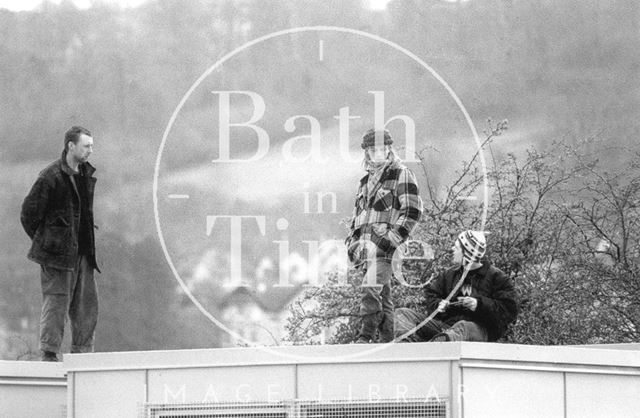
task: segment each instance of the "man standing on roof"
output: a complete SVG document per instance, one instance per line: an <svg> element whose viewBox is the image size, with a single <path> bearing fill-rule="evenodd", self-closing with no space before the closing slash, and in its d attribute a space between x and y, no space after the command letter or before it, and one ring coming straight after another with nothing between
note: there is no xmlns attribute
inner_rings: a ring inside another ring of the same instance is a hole
<svg viewBox="0 0 640 418"><path fill-rule="evenodd" d="M94 343L94 331L97 323L98 301L94 270L98 270L95 253L93 201L96 179L93 175L95 168L87 161L93 151L93 137L86 128L75 126L66 131L62 156L42 170L22 205L21 224L32 242L27 258L41 265L40 273L43 299L40 328L40 345L43 361L57 361L62 342L66 315L70 318L72 335L71 344L71 353L93 352Z"/></svg>
<svg viewBox="0 0 640 418"><path fill-rule="evenodd" d="M364 272L362 301L360 306L361 326L356 342L361 343L375 342L376 333L380 332L378 342L391 342L394 337L394 307L391 295L391 279L392 275L391 260L394 252L399 245L407 239L419 220L422 213L422 203L414 174L402 162L392 147L393 141L388 131L370 129L363 136L361 146L364 151L363 165L367 173L360 181L357 191L353 213L350 225L350 233L346 240L350 260Z"/></svg>

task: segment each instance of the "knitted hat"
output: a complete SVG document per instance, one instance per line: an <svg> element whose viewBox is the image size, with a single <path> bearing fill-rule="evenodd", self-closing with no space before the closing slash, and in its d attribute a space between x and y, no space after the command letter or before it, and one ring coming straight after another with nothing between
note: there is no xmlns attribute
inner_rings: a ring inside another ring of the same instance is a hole
<svg viewBox="0 0 640 418"><path fill-rule="evenodd" d="M479 263L486 251L486 240L483 232L467 230L458 235L457 240L462 250L463 262L464 264L473 263Z"/></svg>
<svg viewBox="0 0 640 418"><path fill-rule="evenodd" d="M391 145L393 142L392 138L387 130L377 131L374 129L367 130L363 136L362 141L361 148L365 149L376 144L376 133L379 137L379 140L384 138L384 145Z"/></svg>

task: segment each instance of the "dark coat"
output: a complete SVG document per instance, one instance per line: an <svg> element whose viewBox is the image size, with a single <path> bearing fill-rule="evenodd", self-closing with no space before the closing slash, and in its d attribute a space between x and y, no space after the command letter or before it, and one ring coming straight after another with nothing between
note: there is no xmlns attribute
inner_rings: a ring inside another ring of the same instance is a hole
<svg viewBox="0 0 640 418"><path fill-rule="evenodd" d="M450 325L460 320L472 321L482 326L488 331L489 341L495 341L503 335L509 324L515 320L518 312L518 307L516 299L516 293L512 281L499 269L486 262L480 268L469 272L463 284L450 301L455 303L457 296L465 296L463 289L471 293L466 295L476 298L478 302L476 310L471 311L462 307L452 306L437 315L436 318ZM453 267L438 275L425 289L426 307L429 313L436 310L440 301L446 298L453 289L459 280L463 271L462 267Z"/></svg>
<svg viewBox="0 0 640 418"><path fill-rule="evenodd" d="M23 203L21 213L21 222L25 231L32 241L31 247L28 254L29 259L42 265L68 270L73 270L78 254L78 233L80 225L80 196L72 177L74 173L66 162L66 156L64 152L61 159L53 162L40 172L37 179ZM96 169L87 162L79 165L79 170L87 176L87 182L89 205L88 209L90 229L90 238L89 259L95 269L99 271L95 256L95 247L93 209L93 200L96 178L92 176Z"/></svg>

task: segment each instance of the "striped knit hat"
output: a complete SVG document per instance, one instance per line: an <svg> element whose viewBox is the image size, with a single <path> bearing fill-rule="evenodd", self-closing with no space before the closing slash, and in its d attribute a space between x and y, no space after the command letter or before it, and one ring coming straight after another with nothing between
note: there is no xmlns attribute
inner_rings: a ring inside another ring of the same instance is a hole
<svg viewBox="0 0 640 418"><path fill-rule="evenodd" d="M461 233L457 238L457 242L459 243L462 250L463 264L475 263L479 263L486 251L486 240L483 232L468 230Z"/></svg>

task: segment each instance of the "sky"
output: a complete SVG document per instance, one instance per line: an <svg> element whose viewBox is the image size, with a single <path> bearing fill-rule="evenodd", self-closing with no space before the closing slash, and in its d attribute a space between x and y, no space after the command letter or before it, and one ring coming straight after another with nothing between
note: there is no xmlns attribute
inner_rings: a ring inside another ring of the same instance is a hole
<svg viewBox="0 0 640 418"><path fill-rule="evenodd" d="M0 0L0 9L5 8L14 11L18 11L31 10L38 6L43 0ZM98 0L102 3L107 3L118 4L124 7L135 7L148 0ZM385 9L390 0L368 0L371 9L377 10L381 10ZM89 8L94 0L70 0L80 9ZM60 0L49 0L50 2L58 4L62 1Z"/></svg>
<svg viewBox="0 0 640 418"><path fill-rule="evenodd" d="M38 6L43 0L0 0L0 7L14 11L18 11L31 10ZM101 3L107 3L118 4L124 7L135 7L147 0L100 0ZM83 9L91 7L92 0L71 0L77 7ZM62 0L48 0L52 3L59 4Z"/></svg>

